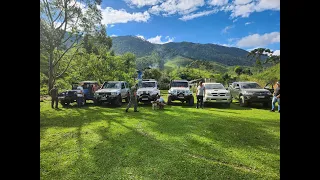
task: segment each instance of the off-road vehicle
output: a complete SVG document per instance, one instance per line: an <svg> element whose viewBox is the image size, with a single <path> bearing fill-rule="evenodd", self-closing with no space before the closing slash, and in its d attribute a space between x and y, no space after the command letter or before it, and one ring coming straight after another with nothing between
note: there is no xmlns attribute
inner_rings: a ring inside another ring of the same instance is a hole
<svg viewBox="0 0 320 180"><path fill-rule="evenodd" d="M192 92L190 89L189 84L187 80L172 80L170 84L170 88L168 92L168 94L169 92L167 104L172 104L172 101L180 100L183 104L185 102L192 106L194 105L194 97Z"/></svg>
<svg viewBox="0 0 320 180"><path fill-rule="evenodd" d="M267 89L265 89L259 86L258 83L254 82L234 82L229 88L232 98L233 98L239 101L240 106L247 106L251 104L252 103L261 103L266 107L271 107L272 95L272 93Z"/></svg>
<svg viewBox="0 0 320 180"><path fill-rule="evenodd" d="M204 103L212 102L213 103L222 103L230 107L230 104L232 100L229 90L228 90L220 83L203 83L203 84L205 87L205 94L203 100Z"/></svg>
<svg viewBox="0 0 320 180"><path fill-rule="evenodd" d="M137 90L138 102L149 103L156 100L157 95L160 95L160 90L159 90L157 81L153 79L143 79L141 83L141 87Z"/></svg>
<svg viewBox="0 0 320 180"><path fill-rule="evenodd" d="M129 92L129 86L127 82L123 81L107 81L105 82L104 82L101 88L94 93L94 98L93 100L95 105L100 105L105 102L107 103L114 104L118 106L121 106L122 104L122 99L125 99L126 102L129 102L130 95Z"/></svg>

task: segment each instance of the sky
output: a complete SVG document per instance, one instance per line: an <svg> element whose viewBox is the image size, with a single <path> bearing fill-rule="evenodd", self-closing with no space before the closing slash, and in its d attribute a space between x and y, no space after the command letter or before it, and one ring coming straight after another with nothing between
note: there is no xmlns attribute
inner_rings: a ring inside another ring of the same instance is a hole
<svg viewBox="0 0 320 180"><path fill-rule="evenodd" d="M103 18L102 23L107 26L107 34L110 36L118 36L131 35L136 36L155 44L162 44L170 42L180 42L184 41L205 44L209 43L244 49L249 51L258 47L271 49L275 54L280 55L280 0L103 0L100 6Z"/></svg>

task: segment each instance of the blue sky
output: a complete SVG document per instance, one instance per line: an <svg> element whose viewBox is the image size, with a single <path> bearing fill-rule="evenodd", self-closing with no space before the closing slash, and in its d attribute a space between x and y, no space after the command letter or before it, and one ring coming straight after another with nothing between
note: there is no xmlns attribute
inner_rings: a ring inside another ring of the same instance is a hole
<svg viewBox="0 0 320 180"><path fill-rule="evenodd" d="M246 50L250 50L259 47L268 48L276 52L274 54L280 54L280 0L103 0L101 7L103 18L103 23L107 25L107 31L108 35L113 36L134 35L154 43L161 44L169 42L180 42L185 41L199 43L209 43L218 44L231 47L238 47Z"/></svg>

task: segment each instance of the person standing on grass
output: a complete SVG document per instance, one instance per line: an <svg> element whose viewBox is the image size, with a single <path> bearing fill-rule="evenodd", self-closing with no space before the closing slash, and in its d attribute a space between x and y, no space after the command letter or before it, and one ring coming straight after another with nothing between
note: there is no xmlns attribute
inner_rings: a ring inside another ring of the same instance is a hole
<svg viewBox="0 0 320 180"><path fill-rule="evenodd" d="M78 107L81 107L83 102L82 103L84 95L83 92L83 88L80 84L77 88L77 103Z"/></svg>
<svg viewBox="0 0 320 180"><path fill-rule="evenodd" d="M199 85L196 90L197 102L196 108L198 109L200 105L201 108L203 108L203 99L205 92L205 87L202 82L201 80L199 83Z"/></svg>
<svg viewBox="0 0 320 180"><path fill-rule="evenodd" d="M277 87L274 92L274 95L272 101L272 109L269 111L274 112L275 107L275 103L278 102L278 111L280 114L280 83L278 80L277 85Z"/></svg>
<svg viewBox="0 0 320 180"><path fill-rule="evenodd" d="M137 88L138 84L134 85L136 86L131 87L130 92L130 99L126 109L125 112L128 112L128 110L131 106L133 102L134 108L134 112L139 112L137 109L137 95L136 91L137 93Z"/></svg>
<svg viewBox="0 0 320 180"><path fill-rule="evenodd" d="M58 108L58 89L56 85L54 85L54 87L50 90L51 100L51 107L54 108L54 102L55 104L55 108Z"/></svg>

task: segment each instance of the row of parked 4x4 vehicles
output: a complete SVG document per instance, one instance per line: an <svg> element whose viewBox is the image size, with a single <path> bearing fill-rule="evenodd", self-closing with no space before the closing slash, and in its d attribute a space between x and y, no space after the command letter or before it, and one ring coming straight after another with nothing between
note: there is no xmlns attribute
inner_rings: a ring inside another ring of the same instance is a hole
<svg viewBox="0 0 320 180"><path fill-rule="evenodd" d="M266 107L271 107L272 94L274 90L272 84L268 84L263 88L259 86L256 82L232 82L227 89L220 83L204 83L206 90L204 97L204 103L222 103L229 107L233 99L235 99L239 101L240 106L247 106L253 103L261 103ZM84 103L88 100L92 100L95 105L100 105L103 103L108 103L121 106L123 98L127 102L129 102L130 94L129 84L124 81L108 81L104 82L100 89L95 92L92 91L92 85L98 85L98 82L94 81L83 81L81 83L84 90ZM170 88L168 92L168 96L167 103L171 105L173 101L181 101L182 103L186 102L190 106L194 106L194 94L188 81L186 80L173 80L170 84ZM141 84L137 91L138 101L144 103L148 103L155 100L160 93L157 81L153 79L145 79ZM77 97L76 85L73 85L71 90L66 91L59 94L59 99L62 105L64 106L76 101Z"/></svg>

